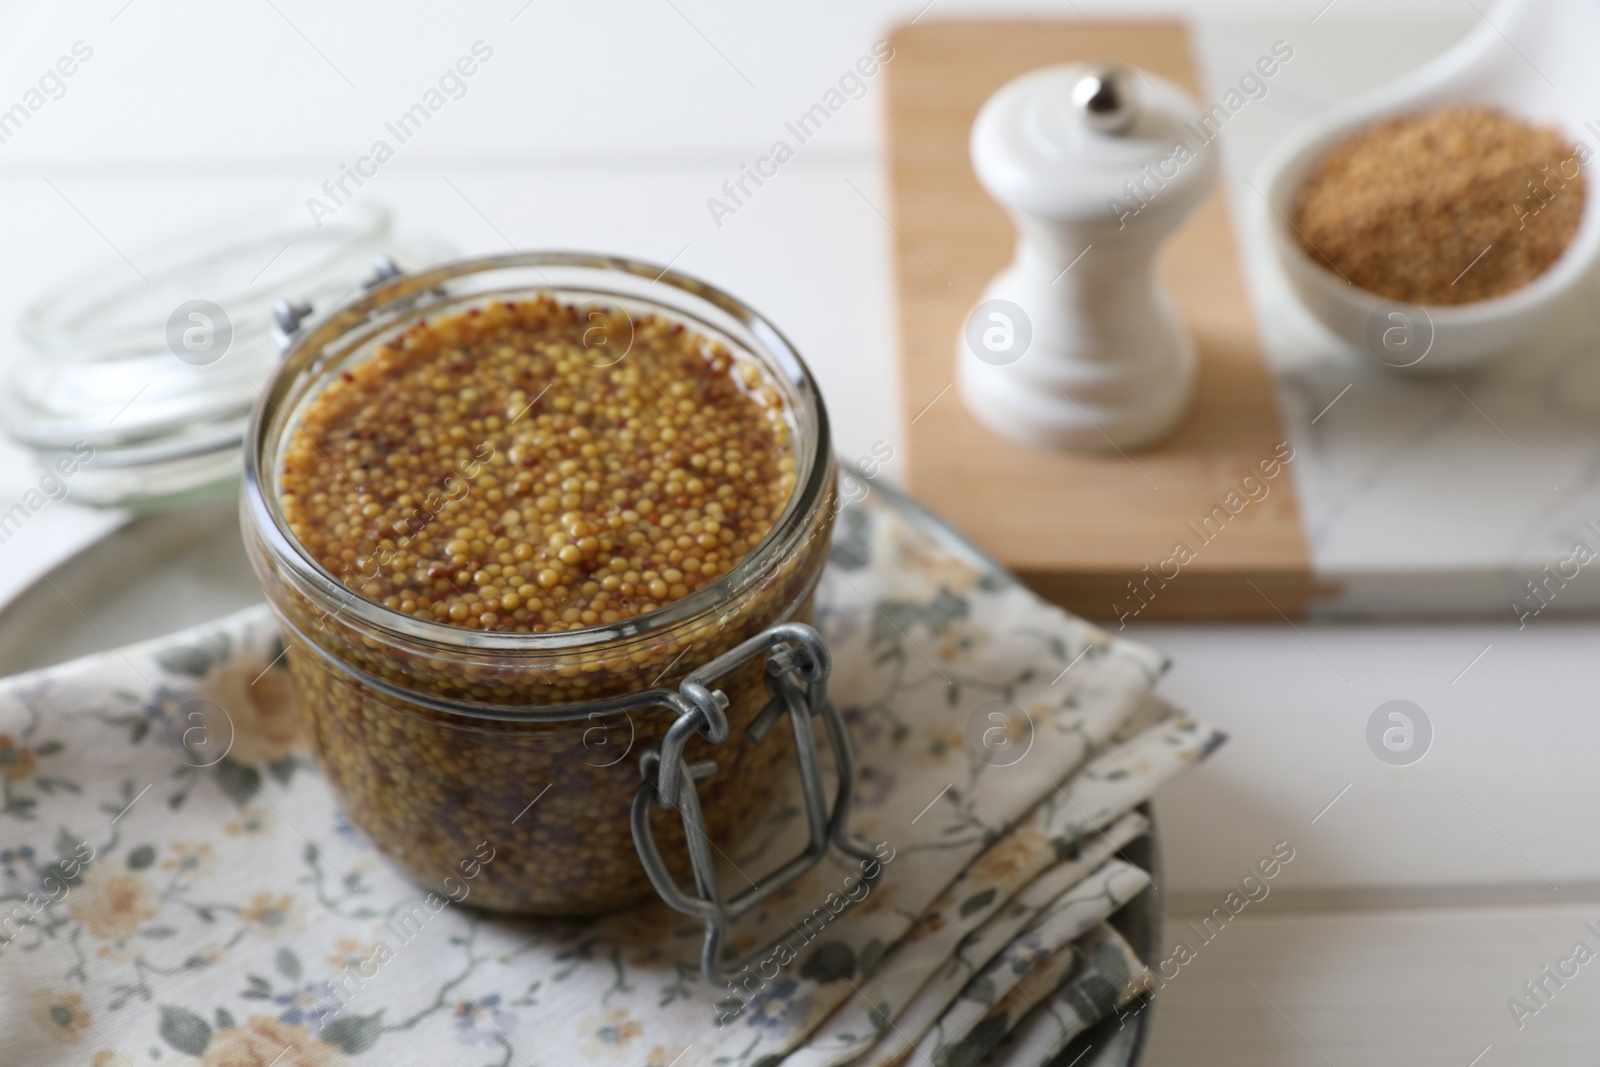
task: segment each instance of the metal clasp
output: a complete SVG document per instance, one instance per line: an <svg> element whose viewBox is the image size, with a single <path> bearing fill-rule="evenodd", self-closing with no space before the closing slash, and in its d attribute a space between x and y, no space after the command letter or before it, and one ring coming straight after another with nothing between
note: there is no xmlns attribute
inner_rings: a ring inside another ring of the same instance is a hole
<svg viewBox="0 0 1600 1067"><path fill-rule="evenodd" d="M299 300L279 299L274 303L272 311L273 316L272 335L278 346L280 357L285 353L298 337L305 322L314 312L314 302L305 299ZM389 254L381 254L373 259L369 273L361 282L362 290L369 291L390 280L402 276L405 272Z"/></svg>
<svg viewBox="0 0 1600 1067"><path fill-rule="evenodd" d="M272 335L278 347L280 357L287 351L299 334L302 324L314 311L311 301L280 299L273 304L273 318Z"/></svg>
<svg viewBox="0 0 1600 1067"><path fill-rule="evenodd" d="M725 970L720 957L729 925L802 876L825 857L830 843L859 861L875 860L874 850L848 836L848 821L854 796L855 762L845 723L826 693L832 658L818 631L801 623L783 623L761 632L690 674L679 687L679 695L690 707L671 725L660 749L652 746L639 757L643 781L634 799L631 816L634 841L643 866L661 898L675 910L702 920L706 926L700 970L714 986L725 985L747 966L776 950L781 936ZM685 761L684 747L695 732L715 744L728 738L727 695L711 687L718 678L765 654L769 702L744 733L747 739L757 743L786 715L794 735L810 835L805 851L732 900L725 900L717 883L711 843L707 837L695 782L717 773L714 760ZM689 894L676 883L662 858L649 821L654 806L678 808L683 824L697 893ZM821 718L835 754L838 782L830 808L811 720ZM860 876L870 886L882 872L880 866L870 865Z"/></svg>

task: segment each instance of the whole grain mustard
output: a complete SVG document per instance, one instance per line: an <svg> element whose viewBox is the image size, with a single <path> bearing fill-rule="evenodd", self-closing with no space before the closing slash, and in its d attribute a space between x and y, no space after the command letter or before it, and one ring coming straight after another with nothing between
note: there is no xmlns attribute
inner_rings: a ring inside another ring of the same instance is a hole
<svg viewBox="0 0 1600 1067"><path fill-rule="evenodd" d="M727 571L762 539L794 488L794 461L780 396L748 362L739 367L724 347L659 317L568 305L545 297L490 305L419 322L334 381L308 405L282 459L281 504L292 534L318 562L360 594L416 618L493 631L547 632L612 624L678 600Z"/></svg>

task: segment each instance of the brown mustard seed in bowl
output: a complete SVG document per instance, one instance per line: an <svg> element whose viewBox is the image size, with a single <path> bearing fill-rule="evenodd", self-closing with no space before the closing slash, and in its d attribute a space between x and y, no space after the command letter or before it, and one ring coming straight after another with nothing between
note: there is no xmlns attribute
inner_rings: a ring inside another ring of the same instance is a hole
<svg viewBox="0 0 1600 1067"><path fill-rule="evenodd" d="M1587 186L1581 170L1589 151L1566 142L1555 129L1534 127L1498 110L1477 105L1436 109L1383 122L1335 146L1315 167L1302 189L1294 224L1306 253L1353 284L1389 299L1429 305L1453 305L1488 299L1522 288L1550 268L1574 238L1583 212Z"/></svg>
<svg viewBox="0 0 1600 1067"><path fill-rule="evenodd" d="M418 323L334 380L308 404L284 452L280 486L282 512L295 538L323 567L369 599L418 619L505 632L561 631L618 622L680 599L729 570L762 539L794 490L795 464L780 396L750 364L738 364L723 346L665 319L537 297L451 313Z"/></svg>

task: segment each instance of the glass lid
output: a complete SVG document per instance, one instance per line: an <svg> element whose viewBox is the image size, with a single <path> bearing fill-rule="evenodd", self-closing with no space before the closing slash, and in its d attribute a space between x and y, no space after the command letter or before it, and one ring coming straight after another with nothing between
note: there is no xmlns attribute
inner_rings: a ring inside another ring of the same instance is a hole
<svg viewBox="0 0 1600 1067"><path fill-rule="evenodd" d="M83 503L118 506L167 504L231 489L240 471L238 456L249 411L279 360L271 307L282 298L322 305L346 299L383 272L374 268L387 255L414 269L446 259L449 250L435 242L396 244L389 210L373 203L351 202L332 217L313 221L299 205L228 218L118 259L57 286L25 311L19 329L28 347L0 401L6 432L48 465L60 456L92 450L93 458L73 482L73 497Z"/></svg>

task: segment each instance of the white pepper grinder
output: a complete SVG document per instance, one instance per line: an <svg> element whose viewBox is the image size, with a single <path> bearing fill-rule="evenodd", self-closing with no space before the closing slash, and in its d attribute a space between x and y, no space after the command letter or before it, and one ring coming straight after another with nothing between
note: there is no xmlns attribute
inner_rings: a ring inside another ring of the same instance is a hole
<svg viewBox="0 0 1600 1067"><path fill-rule="evenodd" d="M1073 450L1129 449L1152 444L1170 432L1184 416L1194 392L1196 352L1171 301L1158 284L1155 257L1160 245L1210 192L1219 169L1214 135L1187 94L1167 81L1111 67L1075 64L1039 69L1006 84L984 104L971 134L970 153L981 184L1009 213L1019 232L1014 261L990 282L958 342L958 384L968 408L994 432L1034 445Z"/></svg>

